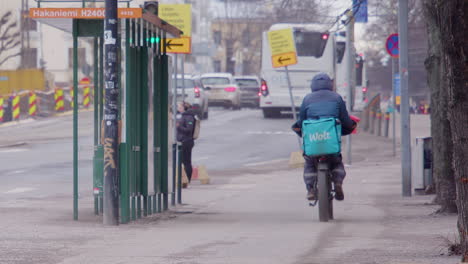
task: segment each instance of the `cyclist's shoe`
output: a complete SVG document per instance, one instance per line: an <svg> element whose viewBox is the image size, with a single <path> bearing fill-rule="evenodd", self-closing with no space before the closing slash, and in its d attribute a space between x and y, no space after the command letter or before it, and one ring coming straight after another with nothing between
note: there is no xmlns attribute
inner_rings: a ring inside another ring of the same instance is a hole
<svg viewBox="0 0 468 264"><path fill-rule="evenodd" d="M339 201L345 200L344 199L344 194L343 190L342 183L336 183L334 184L335 190L335 199Z"/></svg>
<svg viewBox="0 0 468 264"><path fill-rule="evenodd" d="M307 196L307 200L312 201L316 200L317 198L316 199L316 194L315 190L312 189L308 191Z"/></svg>

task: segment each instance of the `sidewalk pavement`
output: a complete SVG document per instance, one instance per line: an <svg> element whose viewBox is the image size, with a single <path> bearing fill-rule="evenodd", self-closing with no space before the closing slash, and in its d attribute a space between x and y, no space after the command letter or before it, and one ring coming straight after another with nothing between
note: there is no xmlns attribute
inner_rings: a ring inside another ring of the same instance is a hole
<svg viewBox="0 0 468 264"><path fill-rule="evenodd" d="M348 175L345 181L345 202L335 202L335 220L327 223L318 222L317 209L309 207L306 202L301 169L287 169L287 161L276 161L257 167L247 167L229 171L219 171L212 175L212 185L201 185L195 182L183 193L184 205L173 208L168 212L142 219L130 224L113 227L102 226L102 217L94 216L92 208L92 196L84 195L80 198L80 217L78 222L72 221L71 195L51 196L45 194L41 199L19 198L15 200L0 199L0 212L4 217L0 218L0 263L61 263L65 264L86 263L127 263L150 264L158 263L197 264L257 264L261 263L296 264L336 264L340 263L367 264L458 264L459 256L448 256L444 238L456 237L456 216L431 216L438 206L430 205L433 196L415 196L408 198L401 198L400 157L392 157L391 140L366 134L360 134L353 137L353 166L347 166Z"/></svg>

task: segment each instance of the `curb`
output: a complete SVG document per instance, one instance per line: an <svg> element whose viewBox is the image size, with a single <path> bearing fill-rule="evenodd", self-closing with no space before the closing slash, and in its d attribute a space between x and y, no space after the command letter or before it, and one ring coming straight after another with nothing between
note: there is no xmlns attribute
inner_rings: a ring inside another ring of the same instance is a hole
<svg viewBox="0 0 468 264"><path fill-rule="evenodd" d="M58 113L52 116L58 117L67 116L68 116L73 114L73 110L70 110L62 113ZM91 108L88 109L82 109L78 110L78 113L85 112L90 112L95 110Z"/></svg>
<svg viewBox="0 0 468 264"><path fill-rule="evenodd" d="M27 118L27 119L16 121L12 121L1 124L0 123L0 128L9 127L11 127L17 125L29 123L35 120L34 118Z"/></svg>
<svg viewBox="0 0 468 264"><path fill-rule="evenodd" d="M23 120L17 121L12 121L1 124L0 123L0 128L8 127L12 127L12 126L24 124L32 122L36 120L37 119L32 118L28 118ZM49 117L47 118L60 117L65 116L69 116L73 114L73 110L72 110L61 113L59 113L52 115ZM81 109L77 112L81 113L84 112L90 112L95 110L91 108L88 109Z"/></svg>

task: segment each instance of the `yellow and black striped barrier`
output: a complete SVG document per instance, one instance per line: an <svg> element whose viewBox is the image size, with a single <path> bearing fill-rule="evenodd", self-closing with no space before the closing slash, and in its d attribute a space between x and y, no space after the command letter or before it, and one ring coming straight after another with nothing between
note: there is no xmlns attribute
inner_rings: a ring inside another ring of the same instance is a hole
<svg viewBox="0 0 468 264"><path fill-rule="evenodd" d="M19 95L15 95L13 96L12 105L12 109L13 109L12 113L13 120L19 120L20 116L20 97Z"/></svg>
<svg viewBox="0 0 468 264"><path fill-rule="evenodd" d="M28 102L29 108L29 116L34 117L32 116L36 116L37 112L37 97L35 92L31 91L29 94L29 98Z"/></svg>

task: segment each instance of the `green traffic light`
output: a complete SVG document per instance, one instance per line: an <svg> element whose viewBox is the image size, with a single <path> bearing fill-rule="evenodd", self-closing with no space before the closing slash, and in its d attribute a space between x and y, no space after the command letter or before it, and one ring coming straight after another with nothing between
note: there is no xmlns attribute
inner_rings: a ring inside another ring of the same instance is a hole
<svg viewBox="0 0 468 264"><path fill-rule="evenodd" d="M159 37L151 37L151 41L149 42L154 43L159 43L160 39Z"/></svg>

